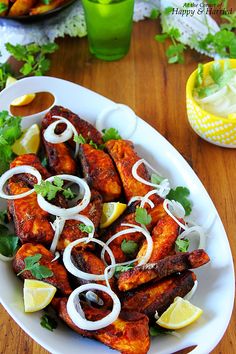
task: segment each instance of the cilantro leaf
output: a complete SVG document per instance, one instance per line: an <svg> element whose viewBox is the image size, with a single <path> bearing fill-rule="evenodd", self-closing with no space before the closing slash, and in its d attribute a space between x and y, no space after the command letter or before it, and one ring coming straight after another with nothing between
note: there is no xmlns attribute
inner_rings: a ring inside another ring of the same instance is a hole
<svg viewBox="0 0 236 354"><path fill-rule="evenodd" d="M48 158L44 157L41 162L41 165L44 167L46 167L48 163L47 160L47 159Z"/></svg>
<svg viewBox="0 0 236 354"><path fill-rule="evenodd" d="M124 239L121 244L121 250L122 250L124 254L128 255L132 255L133 254L137 251L138 247L138 244L135 242L131 240L126 241L126 239Z"/></svg>
<svg viewBox="0 0 236 354"><path fill-rule="evenodd" d="M127 265L119 265L115 267L115 275L120 275L118 274L129 270L134 268L134 264L132 263L131 263Z"/></svg>
<svg viewBox="0 0 236 354"><path fill-rule="evenodd" d="M150 336L155 337L153 336L157 336L163 334L169 334L173 332L174 331L168 330L167 330L164 328L155 326L151 326L149 329Z"/></svg>
<svg viewBox="0 0 236 354"><path fill-rule="evenodd" d="M153 19L157 19L160 15L160 11L157 9L152 9L150 14L149 18L155 20Z"/></svg>
<svg viewBox="0 0 236 354"><path fill-rule="evenodd" d="M8 223L7 213L7 209L3 209L5 210L1 210L0 213L0 224L4 224Z"/></svg>
<svg viewBox="0 0 236 354"><path fill-rule="evenodd" d="M172 64L173 63L184 63L184 60L183 53L185 49L185 46L181 43L177 43L179 44L170 45L166 51L166 55L168 59L168 63Z"/></svg>
<svg viewBox="0 0 236 354"><path fill-rule="evenodd" d="M152 220L151 216L147 213L147 210L143 208L138 207L136 208L135 217L135 221L139 223L144 225L148 225Z"/></svg>
<svg viewBox="0 0 236 354"><path fill-rule="evenodd" d="M103 135L102 138L105 143L110 140L118 140L122 139L117 129L113 128L108 128L110 129L103 129L102 131Z"/></svg>
<svg viewBox="0 0 236 354"><path fill-rule="evenodd" d="M172 188L166 197L167 199L172 200L178 201L184 207L186 216L190 214L192 210L191 206L192 206L191 202L189 201L188 197L190 194L190 192L188 188L180 186L177 186L175 190L173 189Z"/></svg>
<svg viewBox="0 0 236 354"><path fill-rule="evenodd" d="M75 135L73 139L74 141L75 142L81 144L85 144L86 142L85 138L81 135L83 134L78 134L80 135Z"/></svg>
<svg viewBox="0 0 236 354"><path fill-rule="evenodd" d="M24 269L20 271L17 275L18 276L24 272L25 271L30 271L33 276L37 279L39 280L53 276L54 273L47 267L42 265L40 265L39 261L42 257L42 255L40 254L36 254L33 256L29 256L24 259L25 267Z"/></svg>
<svg viewBox="0 0 236 354"><path fill-rule="evenodd" d="M187 252L187 251L189 247L190 243L189 239L177 239L175 242L175 243L177 247L180 252Z"/></svg>
<svg viewBox="0 0 236 354"><path fill-rule="evenodd" d="M0 3L0 14L8 9L8 6L5 4L1 2Z"/></svg>
<svg viewBox="0 0 236 354"><path fill-rule="evenodd" d="M98 145L97 144L92 141L94 140L90 140L89 142L89 146L90 144L93 148L98 149Z"/></svg>
<svg viewBox="0 0 236 354"><path fill-rule="evenodd" d="M168 37L169 39L169 35L166 33L162 33L164 34L158 34L154 37L156 41L161 42L159 43L163 43Z"/></svg>
<svg viewBox="0 0 236 354"><path fill-rule="evenodd" d="M40 323L41 326L46 329L52 331L57 328L57 324L58 325L56 320L49 315L48 314L44 314L41 318Z"/></svg>
<svg viewBox="0 0 236 354"><path fill-rule="evenodd" d="M79 228L82 232L91 233L93 231L93 227L92 226L84 225L86 224L81 224L78 226Z"/></svg>
<svg viewBox="0 0 236 354"><path fill-rule="evenodd" d="M17 116L12 116L6 111L1 111L0 114L0 148L1 152L0 157L0 174L4 173L9 167L9 164L12 160L14 156L11 147L14 143L21 135L22 134L21 127L21 118Z"/></svg>
<svg viewBox="0 0 236 354"><path fill-rule="evenodd" d="M5 256L7 257L11 257L14 256L15 252L16 252L18 245L19 238L17 236L13 235L1 235L0 238L0 253Z"/></svg>
<svg viewBox="0 0 236 354"><path fill-rule="evenodd" d="M41 194L44 198L46 197L48 201L50 201L55 198L57 193L61 190L66 199L73 199L75 195L71 190L70 188L65 189L63 188L62 187L64 182L63 181L60 177L56 176L55 176L53 181L52 183L48 181L41 181L41 183L40 184L36 184L34 185L34 189L37 194Z"/></svg>

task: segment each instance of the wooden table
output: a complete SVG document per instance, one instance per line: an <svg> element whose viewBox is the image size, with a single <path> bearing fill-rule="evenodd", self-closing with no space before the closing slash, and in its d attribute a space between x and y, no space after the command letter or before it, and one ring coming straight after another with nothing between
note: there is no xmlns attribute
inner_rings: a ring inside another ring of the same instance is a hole
<svg viewBox="0 0 236 354"><path fill-rule="evenodd" d="M236 177L235 150L222 148L209 144L197 136L192 130L188 124L185 105L185 87L187 78L197 65L199 61L208 60L189 50L185 58L185 65L169 65L166 60L165 53L165 46L156 42L153 36L160 30L156 21L146 20L134 25L131 48L129 54L122 60L115 62L104 62L92 58L88 52L87 39L75 39L67 38L59 40L60 50L52 56L52 66L49 75L69 80L84 86L101 94L117 102L121 102L128 105L134 109L136 113L154 127L169 140L190 164L205 186L217 208L227 232L233 255L236 255L236 243L235 239L236 231ZM14 354L18 353L43 354L47 353L18 327L1 306L0 311L0 354ZM229 326L222 340L214 350L213 354L225 354L236 353L236 339L235 335L236 321L236 309L235 309Z"/></svg>

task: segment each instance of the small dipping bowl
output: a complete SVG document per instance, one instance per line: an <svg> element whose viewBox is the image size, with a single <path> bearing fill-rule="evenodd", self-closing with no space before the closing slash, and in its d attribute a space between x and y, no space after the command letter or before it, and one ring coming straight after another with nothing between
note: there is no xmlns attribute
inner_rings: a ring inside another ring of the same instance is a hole
<svg viewBox="0 0 236 354"><path fill-rule="evenodd" d="M186 100L188 120L192 128L200 137L209 142L219 146L230 148L236 148L236 118L226 118L219 116L217 116L202 109L200 105L196 101L193 95L194 86L197 73L197 68L190 76L187 81L186 88ZM236 68L236 59L223 59L218 61L223 67L225 60L229 61L231 68ZM208 63L203 65L203 72L204 78L208 73L210 68L214 61Z"/></svg>

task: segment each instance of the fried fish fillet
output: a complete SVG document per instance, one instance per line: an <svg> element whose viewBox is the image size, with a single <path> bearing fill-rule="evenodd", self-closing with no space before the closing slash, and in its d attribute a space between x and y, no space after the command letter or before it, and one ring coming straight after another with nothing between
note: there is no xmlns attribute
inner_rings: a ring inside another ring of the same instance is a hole
<svg viewBox="0 0 236 354"><path fill-rule="evenodd" d="M52 122L56 122L54 118L51 117L56 116L60 116L65 118L71 122L74 126L77 131L77 133L82 135L88 142L91 140L98 145L103 144L102 136L100 132L90 123L82 119L76 114L65 108L61 106L55 106L50 109L50 110L45 116L42 121L42 126L44 129L48 127ZM61 133L65 129L65 125L61 123L56 131L57 133ZM73 140L69 142L74 146Z"/></svg>
<svg viewBox="0 0 236 354"><path fill-rule="evenodd" d="M10 213L13 219L17 236L19 237L22 243L31 242L39 242L45 244L49 244L52 240L54 236L54 232L51 225L49 221L49 213L40 208L37 201L37 197L36 193L33 193L23 198L13 200L9 200L8 204ZM14 195L23 193L31 189L26 186L25 182L15 182L9 181L7 187L9 194Z"/></svg>
<svg viewBox="0 0 236 354"><path fill-rule="evenodd" d="M91 187L99 191L103 198L104 202L113 201L119 199L122 189L121 182L111 159L109 155L102 150L96 149L89 144L81 144L80 147L79 154L84 177L85 177L90 187Z"/></svg>
<svg viewBox="0 0 236 354"><path fill-rule="evenodd" d="M138 311L147 315L151 320L157 311L160 316L163 312L167 309L177 296L184 297L192 288L196 279L195 273L187 270L180 274L172 275L157 282L151 285L143 287L127 293L125 293L124 299L122 302L122 309L125 311Z"/></svg>
<svg viewBox="0 0 236 354"><path fill-rule="evenodd" d="M132 142L125 140L109 140L105 145L108 152L112 158L115 164L121 179L123 187L127 202L134 196L143 196L153 189L151 186L148 186L138 181L133 177L132 172L132 167L140 158L135 151ZM146 168L144 164L141 164L137 171L139 176L148 181L149 181L150 177Z"/></svg>
<svg viewBox="0 0 236 354"><path fill-rule="evenodd" d="M186 270L191 269L197 268L209 262L210 261L209 257L205 251L201 249L190 252L180 253L166 257L160 260L155 263L149 263L141 266L137 266L134 268L120 274L118 281L118 287L120 291L127 291L135 288L152 280L158 281L159 280L174 273L182 272Z"/></svg>
<svg viewBox="0 0 236 354"><path fill-rule="evenodd" d="M79 251L75 251L73 254L73 261L76 266L77 267L82 271L90 274L94 274L103 275L106 267L104 263L101 259L101 258L97 256L93 253L86 250L81 250ZM111 298L107 293L100 291L93 291L97 293L97 294L102 300L104 304L103 303L103 308L111 308L113 303ZM91 283L91 281L87 281L83 279L78 278L78 282L80 285L84 284ZM113 278L109 279L109 283L112 289L114 289L115 284L115 280L116 279ZM106 286L106 282L104 281L95 281L95 283L101 284Z"/></svg>
<svg viewBox="0 0 236 354"><path fill-rule="evenodd" d="M168 215L166 215L159 220L154 228L152 232L153 248L151 256L149 260L149 264L155 262L165 257L171 253L174 249L176 240L178 236L179 225ZM146 252L147 248L147 242L145 241L139 252L137 256L138 258L144 256Z"/></svg>
<svg viewBox="0 0 236 354"><path fill-rule="evenodd" d="M24 154L19 156L18 156L11 162L10 167L11 168L19 166L28 165L33 167L38 170L44 180L51 176L50 175L50 174L45 167L43 167L38 157L34 154ZM36 178L28 173L26 174L19 174L14 176L14 179L12 178L13 181L24 181L26 182L28 186L32 186L37 183L37 182Z"/></svg>
<svg viewBox="0 0 236 354"><path fill-rule="evenodd" d="M82 222L71 219L66 221L64 228L60 236L57 246L57 250L61 251L65 249L68 244L80 238L87 237L88 234L80 230L80 224L84 224ZM91 197L90 202L86 208L80 212L80 214L89 218L93 223L96 231L100 223L102 212L102 198L100 194L95 190L91 190ZM94 243L89 243L84 246L90 248L94 248ZM80 247L78 246L77 248L82 248Z"/></svg>
<svg viewBox="0 0 236 354"><path fill-rule="evenodd" d="M68 314L66 306L67 302L67 298L62 298L53 300L53 304L60 316L66 323L72 329L83 336L96 339L106 345L113 349L120 351L121 354L145 354L148 352L150 345L149 328L148 324L149 322L148 317L143 314L136 312L121 312L117 320L108 326L102 329L94 331L83 330L74 324ZM99 320L110 313L110 311L105 309L99 309L91 307L87 304L83 302L82 307L87 319L91 321Z"/></svg>
<svg viewBox="0 0 236 354"><path fill-rule="evenodd" d="M44 138L42 139L48 163L48 167L50 171L54 174L68 174L75 175L76 173L76 163L74 159L71 154L70 150L66 145L65 143L54 144L47 142Z"/></svg>
<svg viewBox="0 0 236 354"><path fill-rule="evenodd" d="M24 259L27 257L36 255L37 254L41 254L42 256L40 260L39 259L39 264L45 266L50 269L53 273L52 277L45 278L42 280L54 286L59 290L61 294L68 296L72 291L68 279L67 272L63 265L60 264L57 260L52 262L54 255L42 245L38 244L26 243L18 250L13 261L13 268L16 273L18 273L24 269L25 267ZM36 279L30 271L26 270L19 276L23 279Z"/></svg>

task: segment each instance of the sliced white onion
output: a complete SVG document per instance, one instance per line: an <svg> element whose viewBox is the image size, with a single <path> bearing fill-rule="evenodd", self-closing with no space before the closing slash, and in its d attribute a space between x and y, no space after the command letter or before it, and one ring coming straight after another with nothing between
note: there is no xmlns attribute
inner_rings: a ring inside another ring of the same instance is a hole
<svg viewBox="0 0 236 354"><path fill-rule="evenodd" d="M113 254L111 250L105 243L98 239L93 238L89 240L85 237L72 242L65 249L63 255L63 261L66 268L73 275L82 279L94 281L101 281L105 280L105 278L104 274L99 275L97 274L93 274L84 272L77 268L73 263L71 259L71 254L73 247L74 247L81 243L94 242L102 246L105 251L109 254L111 260L111 264L115 266L115 259ZM109 280L113 275L114 273L114 268L113 270L112 268L108 275Z"/></svg>
<svg viewBox="0 0 236 354"><path fill-rule="evenodd" d="M59 239L64 227L65 223L65 219L60 217L56 217L56 218L52 226L54 230L54 236L50 247L50 251L53 253L55 253Z"/></svg>
<svg viewBox="0 0 236 354"><path fill-rule="evenodd" d="M134 202L138 201L142 201L145 196L143 197L139 196L135 196L133 197L129 200L128 205L129 206ZM145 202L146 204L147 202L152 209L154 207L154 203L150 200L148 198Z"/></svg>
<svg viewBox="0 0 236 354"><path fill-rule="evenodd" d="M140 207L143 208L145 207L145 204L151 202L152 204L151 208L153 208L155 206L153 202L149 200L149 197L154 194L157 194L157 190L156 189L149 191L143 198L142 196L142 200L140 204Z"/></svg>
<svg viewBox="0 0 236 354"><path fill-rule="evenodd" d="M136 225L123 223L125 224L121 224L121 226L128 227L130 227L130 229L126 229L119 232L113 235L106 243L107 247L114 239L123 235L137 232L141 232L145 237L147 241L147 248L146 253L141 259L138 264L138 265L142 265L147 263L151 256L153 248L153 241L151 236L149 232L143 228ZM101 253L101 257L104 262L105 262L104 255L106 250L107 249L103 248ZM129 262L132 263L132 260ZM115 264L118 265L120 264Z"/></svg>
<svg viewBox="0 0 236 354"><path fill-rule="evenodd" d="M51 263L55 261L60 258L60 254L57 250L57 252L55 252L55 256L51 262Z"/></svg>
<svg viewBox="0 0 236 354"><path fill-rule="evenodd" d="M40 184L42 180L42 176L41 175L36 168L33 167L28 165L24 165L20 166L17 166L11 169L10 169L1 175L0 180L0 197L4 199L13 200L23 198L33 193L34 192L34 188L26 192L20 194L14 195L9 195L4 192L4 187L7 180L15 175L23 173L27 173L32 175L37 178L37 183Z"/></svg>
<svg viewBox="0 0 236 354"><path fill-rule="evenodd" d="M196 235L197 234L199 238L199 244L198 249L206 249L206 235L202 227L200 226L192 226L187 229L178 236L178 238L185 238L191 234L195 233L194 234ZM194 235L190 236L193 237L193 236Z"/></svg>
<svg viewBox="0 0 236 354"><path fill-rule="evenodd" d="M45 199L42 195L38 194L37 196L37 200L40 207L44 210L55 216L67 217L78 213L84 209L86 208L90 201L91 194L90 189L88 185L85 180L76 176L74 176L66 174L61 174L63 175L56 175L63 180L71 181L77 184L83 189L84 193L84 195L82 201L77 205L73 207L69 208L62 208L54 205L45 200ZM45 180L46 181L53 182L54 178L54 176L51 177Z"/></svg>
<svg viewBox="0 0 236 354"><path fill-rule="evenodd" d="M90 291L87 291L85 296L88 301L93 302L101 306L105 305L104 304L104 301L95 293L93 291L89 290Z"/></svg>
<svg viewBox="0 0 236 354"><path fill-rule="evenodd" d="M105 286L100 284L96 284L92 283L93 284L86 284L79 287L73 291L69 297L67 304L67 310L70 317L74 324L80 328L84 330L98 330L102 328L106 327L115 321L118 317L120 313L121 307L120 301L116 294L110 289ZM83 292L92 289L99 290L105 292L112 298L113 302L113 307L111 312L106 316L100 320L94 321L90 321L86 319L83 311L80 305L80 300L78 295Z"/></svg>
<svg viewBox="0 0 236 354"><path fill-rule="evenodd" d="M225 95L225 94L227 90L227 86L224 86L224 87L216 92L201 99L197 99L200 101L198 102L204 103L217 102L218 99L224 95Z"/></svg>
<svg viewBox="0 0 236 354"><path fill-rule="evenodd" d="M44 138L47 142L55 144L62 143L71 139L74 134L74 136L78 135L77 131L73 124L67 119L63 117L55 115L56 116L52 116L52 118L57 119L59 119L48 126L44 132ZM66 129L60 134L56 134L55 132L56 126L60 124L62 123L66 124ZM78 153L79 145L78 143L74 143L76 144L75 152L74 156L76 157Z"/></svg>
<svg viewBox="0 0 236 354"><path fill-rule="evenodd" d="M160 184L153 183L144 179L138 175L137 171L138 167L142 164L144 164L150 168L150 169L156 173L156 174L161 175L158 171L151 166L145 159L140 159L133 165L132 170L132 174L135 179L140 182L144 184L155 188L158 195L164 198L169 193L170 189L170 185L168 179L164 179Z"/></svg>
<svg viewBox="0 0 236 354"><path fill-rule="evenodd" d="M192 298L195 293L197 289L198 283L197 279L194 283L194 285L192 289L184 296L184 299L188 301Z"/></svg>
<svg viewBox="0 0 236 354"><path fill-rule="evenodd" d="M165 199L163 203L163 207L164 209L167 213L182 229L187 230L188 228L188 226L187 225L182 223L176 217L182 218L184 217L178 215L182 215L180 205L182 206L181 204L175 201L171 201L167 199ZM171 206L173 211L173 213L169 210L168 206ZM178 216L177 217L175 216L175 212L176 212ZM185 212L184 213L185 215Z"/></svg>

